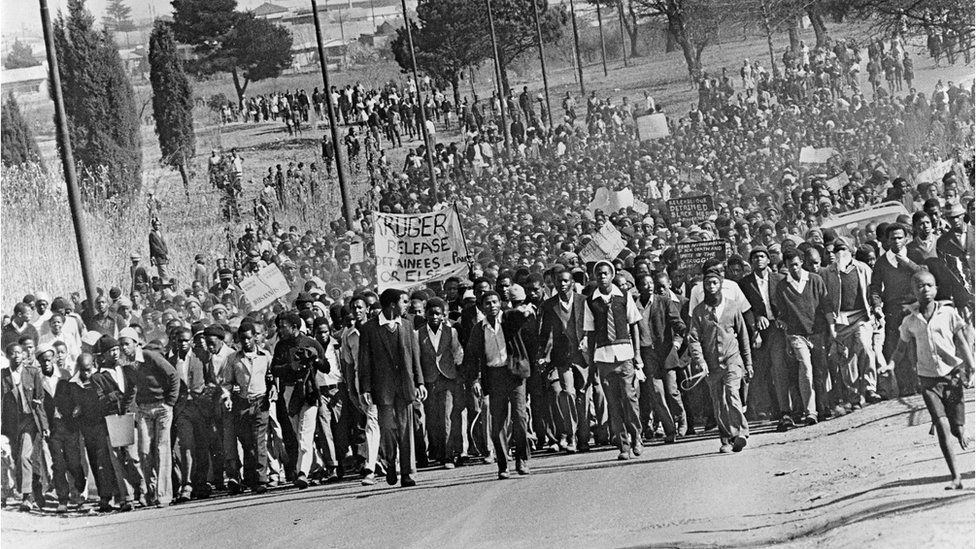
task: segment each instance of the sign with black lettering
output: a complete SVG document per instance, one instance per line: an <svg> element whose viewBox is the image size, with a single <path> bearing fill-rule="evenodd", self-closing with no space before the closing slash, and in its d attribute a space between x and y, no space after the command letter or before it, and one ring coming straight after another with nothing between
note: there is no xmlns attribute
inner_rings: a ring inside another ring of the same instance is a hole
<svg viewBox="0 0 976 549"><path fill-rule="evenodd" d="M443 280L452 276L466 277L468 270L468 254L457 213L454 208L445 208L431 213L413 214L392 214L373 212L377 283L380 291L389 288L407 289L432 281Z"/></svg>
<svg viewBox="0 0 976 549"><path fill-rule="evenodd" d="M699 223L707 219L714 212L712 196L708 195L701 195L699 196L691 196L672 199L667 201L667 208L670 219L674 223L684 223L682 222Z"/></svg>
<svg viewBox="0 0 976 549"><path fill-rule="evenodd" d="M700 272L702 266L706 260L713 258L723 260L727 259L726 246L725 240L709 240L707 241L685 242L676 244L676 248L680 269L688 273L692 274Z"/></svg>

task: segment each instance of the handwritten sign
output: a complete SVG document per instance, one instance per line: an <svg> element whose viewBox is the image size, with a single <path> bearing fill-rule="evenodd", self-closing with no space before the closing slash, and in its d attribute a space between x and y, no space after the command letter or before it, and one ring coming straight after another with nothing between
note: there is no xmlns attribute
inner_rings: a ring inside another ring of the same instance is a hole
<svg viewBox="0 0 976 549"><path fill-rule="evenodd" d="M716 258L716 259L725 260L727 256L726 251L726 242L723 240L707 240L709 241L686 242L678 243L676 246L677 255L679 260L679 268L687 273L693 274L699 272L703 264L709 259Z"/></svg>
<svg viewBox="0 0 976 549"><path fill-rule="evenodd" d="M291 290L289 285L284 275L277 265L271 264L263 268L254 275L243 279L240 284L247 302L253 310L260 310L270 305L276 300L287 296Z"/></svg>
<svg viewBox="0 0 976 549"><path fill-rule="evenodd" d="M711 195L700 195L671 199L667 201L667 208L670 219L674 222L683 222L698 223L707 219L712 213L714 209Z"/></svg>
<svg viewBox="0 0 976 549"><path fill-rule="evenodd" d="M452 276L466 277L468 270L468 253L456 210L452 208L444 208L430 213L416 214L390 214L374 212L374 241L377 264L376 269L379 291L389 288L407 289L427 282L443 280Z"/></svg>
<svg viewBox="0 0 976 549"><path fill-rule="evenodd" d="M594 234L592 240L585 245L580 251L580 258L585 262L596 261L615 258L625 249L626 244L620 232L609 222L605 222L603 226Z"/></svg>
<svg viewBox="0 0 976 549"><path fill-rule="evenodd" d="M354 241L350 243L349 251L350 255L350 264L356 264L364 262L364 243L361 241Z"/></svg>
<svg viewBox="0 0 976 549"><path fill-rule="evenodd" d="M670 135L669 127L664 113L656 113L654 114L637 117L637 121L638 135L641 141L664 138Z"/></svg>
<svg viewBox="0 0 976 549"><path fill-rule="evenodd" d="M825 185L829 190L834 191L838 191L846 186L850 183L850 179L846 172L841 172L841 173L825 181Z"/></svg>
<svg viewBox="0 0 976 549"><path fill-rule="evenodd" d="M823 164L827 163L829 159L838 154L836 150L830 147L818 148L808 146L802 148L800 152L799 163L802 164Z"/></svg>

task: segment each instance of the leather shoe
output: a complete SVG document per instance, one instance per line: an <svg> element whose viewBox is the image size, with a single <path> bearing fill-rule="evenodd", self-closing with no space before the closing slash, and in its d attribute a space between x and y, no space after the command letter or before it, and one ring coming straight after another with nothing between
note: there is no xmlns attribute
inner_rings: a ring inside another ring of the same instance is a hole
<svg viewBox="0 0 976 549"><path fill-rule="evenodd" d="M617 460L624 461L629 460L630 458L630 452L628 451L622 451L617 455Z"/></svg>
<svg viewBox="0 0 976 549"><path fill-rule="evenodd" d="M634 457L638 457L642 454L643 447L642 443L638 442L637 443L633 445L631 450L634 456Z"/></svg>
<svg viewBox="0 0 976 549"><path fill-rule="evenodd" d="M499 471L498 475L498 479L501 480L505 480L510 478L510 473L506 470L504 471Z"/></svg>
<svg viewBox="0 0 976 549"><path fill-rule="evenodd" d="M530 475L530 471L528 465L524 463L521 463L516 465L516 473L522 476Z"/></svg>
<svg viewBox="0 0 976 549"><path fill-rule="evenodd" d="M719 453L726 454L730 453L734 450L733 449L732 445L728 444L722 444L719 450Z"/></svg>
<svg viewBox="0 0 976 549"><path fill-rule="evenodd" d="M732 446L732 452L740 452L744 449L747 444L747 438L740 436L734 438Z"/></svg>
<svg viewBox="0 0 976 549"><path fill-rule="evenodd" d="M391 486L396 485L397 481L397 475L395 470L392 466L386 470L386 480L387 484Z"/></svg>
<svg viewBox="0 0 976 549"><path fill-rule="evenodd" d="M454 462L449 460L443 464L443 468L446 470L450 470L455 468L456 466Z"/></svg>
<svg viewBox="0 0 976 549"><path fill-rule="evenodd" d="M404 475L401 479L401 487L411 487L416 486L417 482L409 475Z"/></svg>
<svg viewBox="0 0 976 549"><path fill-rule="evenodd" d="M298 489L303 490L308 488L309 486L308 480L304 474L301 474L295 479L294 484Z"/></svg>

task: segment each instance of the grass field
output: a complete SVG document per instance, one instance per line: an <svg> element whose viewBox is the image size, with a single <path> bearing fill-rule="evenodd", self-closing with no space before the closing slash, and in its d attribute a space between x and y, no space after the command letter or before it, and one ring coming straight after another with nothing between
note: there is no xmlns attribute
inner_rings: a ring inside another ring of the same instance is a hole
<svg viewBox="0 0 976 549"><path fill-rule="evenodd" d="M257 195L263 174L275 164L319 161L319 141L325 130L306 131L302 137L289 138L279 123L217 125L207 109L196 108L197 156L192 163L197 176L192 182L190 202L185 199L178 173L159 166L159 147L151 126L143 125L144 182L142 195L128 211L97 211L86 216L97 284L105 288L128 282L128 257L133 251L148 256L148 215L144 206L146 193L153 192L163 202L162 217L176 277L186 281L194 254L203 252L212 255L227 251L226 231L239 235L240 226L228 226L219 219L219 196L206 182L206 160L211 149L237 148L245 160L245 181L254 180L246 189L242 208L249 212L250 198ZM49 173L3 170L2 187L3 209L0 221L2 248L0 304L5 311L25 294L43 289L56 296L82 290L79 263L52 134L41 135L40 143ZM632 60L626 69L620 60L612 61L606 78L599 63L584 67L586 90L618 101L625 95L636 101L645 89L674 116L685 112L698 95L689 85L681 52L666 54L660 50ZM743 58L758 59L768 67L769 59L765 38L751 37L746 40L728 41L705 49L702 62L710 73L720 73L723 66L736 75ZM307 222L297 213L290 213L280 221L304 228L326 227L339 211L338 190L333 183L327 190L321 203L308 205ZM930 91L937 79L972 82L972 66L935 69L927 58L916 59L916 88ZM382 63L363 69L335 74L334 84L379 84L400 74L396 66ZM250 84L248 96L283 89L322 87L317 72ZM561 113L560 98L569 90L575 97L580 92L572 66L563 66L550 71L550 87L554 114ZM218 92L233 97L233 86L227 79L196 83L194 95L204 97ZM541 76L528 69L512 79L511 86L541 91ZM395 170L401 166L407 149L420 143L416 141L386 152ZM44 104L23 107L35 120L50 119L50 105ZM863 41L862 30L851 27L831 27L832 36L839 39L854 35ZM491 84L484 67L475 80L479 95L488 96ZM353 195L357 199L366 189L363 173L353 181ZM775 41L777 57L788 43L784 34ZM439 142L456 137L439 129ZM137 86L138 97L149 97L146 86ZM812 31L804 31L802 38L812 44ZM468 82L461 94L470 94Z"/></svg>

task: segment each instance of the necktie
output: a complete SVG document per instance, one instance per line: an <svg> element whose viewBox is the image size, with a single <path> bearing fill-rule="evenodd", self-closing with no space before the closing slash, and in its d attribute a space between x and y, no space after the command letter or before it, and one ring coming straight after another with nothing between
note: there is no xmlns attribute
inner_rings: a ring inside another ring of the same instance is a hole
<svg viewBox="0 0 976 549"><path fill-rule="evenodd" d="M614 313L612 305L612 297L607 303L607 324L608 338L610 342L616 341L616 335Z"/></svg>

